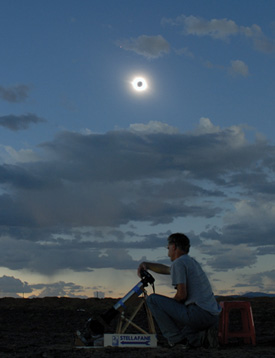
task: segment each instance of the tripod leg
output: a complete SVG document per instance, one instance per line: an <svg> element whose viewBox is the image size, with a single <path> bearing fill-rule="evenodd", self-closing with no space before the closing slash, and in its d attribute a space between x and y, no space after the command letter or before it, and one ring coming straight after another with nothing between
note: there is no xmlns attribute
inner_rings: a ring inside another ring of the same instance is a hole
<svg viewBox="0 0 275 358"><path fill-rule="evenodd" d="M116 333L120 334L121 332L122 334L122 319L123 321L122 316L122 315L121 313L117 323L116 329Z"/></svg>
<svg viewBox="0 0 275 358"><path fill-rule="evenodd" d="M148 335L148 332L147 332L133 322L128 319L129 318L124 317L122 318L128 323L124 324L128 327L129 324L134 327L142 333ZM122 333L124 333L126 329L124 329L123 328Z"/></svg>
<svg viewBox="0 0 275 358"><path fill-rule="evenodd" d="M121 333L125 333L126 329L128 328L129 324L132 324L132 321L140 309L144 302L143 299L142 300L139 304L136 309L133 313L129 319L126 319L123 315L122 319L123 319L128 323L125 323L125 324L121 330Z"/></svg>
<svg viewBox="0 0 275 358"><path fill-rule="evenodd" d="M145 300L144 299L144 303L147 315L149 331L150 333L155 334L156 332L155 326L152 314Z"/></svg>

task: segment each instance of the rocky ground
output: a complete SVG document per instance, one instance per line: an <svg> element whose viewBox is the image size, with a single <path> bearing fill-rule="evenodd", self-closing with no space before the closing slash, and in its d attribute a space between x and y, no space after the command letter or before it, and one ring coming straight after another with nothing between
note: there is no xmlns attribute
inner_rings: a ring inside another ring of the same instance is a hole
<svg viewBox="0 0 275 358"><path fill-rule="evenodd" d="M246 345L240 340L231 341L227 346L223 346L216 349L208 349L204 348L194 349L183 352L181 348L176 347L171 349L161 347L153 348L116 348L112 347L87 349L75 347L74 332L84 327L88 318L97 314L106 312L117 300L111 299L105 299L47 298L21 299L4 298L0 300L0 358L23 357L65 358L78 357L141 357L145 358L168 357L188 357L197 358L201 357L234 358L275 357L275 298L259 298L249 299L252 305L253 314L256 330L257 346ZM140 311L136 319L138 324L142 326L146 321L144 313ZM232 316L231 330L237 329L240 322L237 316ZM234 300L229 297L223 297L218 300Z"/></svg>

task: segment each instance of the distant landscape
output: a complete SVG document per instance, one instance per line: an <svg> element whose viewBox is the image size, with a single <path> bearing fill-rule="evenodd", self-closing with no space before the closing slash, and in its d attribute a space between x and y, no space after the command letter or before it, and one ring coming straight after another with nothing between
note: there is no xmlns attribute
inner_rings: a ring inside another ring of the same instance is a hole
<svg viewBox="0 0 275 358"><path fill-rule="evenodd" d="M236 298L239 297L249 298L262 297L275 297L275 294L259 292L248 292L242 295L233 295L229 297L233 297ZM218 295L217 297L219 297Z"/></svg>

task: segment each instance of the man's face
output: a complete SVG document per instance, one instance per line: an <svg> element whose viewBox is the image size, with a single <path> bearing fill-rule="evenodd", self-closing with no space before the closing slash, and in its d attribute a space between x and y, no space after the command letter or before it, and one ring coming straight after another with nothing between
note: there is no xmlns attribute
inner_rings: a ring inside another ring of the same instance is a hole
<svg viewBox="0 0 275 358"><path fill-rule="evenodd" d="M168 257L170 257L170 260L173 261L174 261L176 257L175 258L176 247L175 243L168 243L167 250L168 248Z"/></svg>

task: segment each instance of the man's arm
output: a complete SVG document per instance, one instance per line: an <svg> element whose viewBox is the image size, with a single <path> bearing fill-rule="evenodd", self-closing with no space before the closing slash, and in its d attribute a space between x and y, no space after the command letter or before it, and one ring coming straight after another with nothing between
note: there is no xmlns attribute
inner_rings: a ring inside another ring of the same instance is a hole
<svg viewBox="0 0 275 358"><path fill-rule="evenodd" d="M177 291L174 297L175 300L179 302L184 302L186 300L187 296L187 292L186 285L182 283L178 284L177 285Z"/></svg>
<svg viewBox="0 0 275 358"><path fill-rule="evenodd" d="M143 262L139 265L138 270L138 275L140 278L140 271L143 270L150 270L157 273L162 274L169 275L170 273L170 266L169 266L162 264L150 262Z"/></svg>

